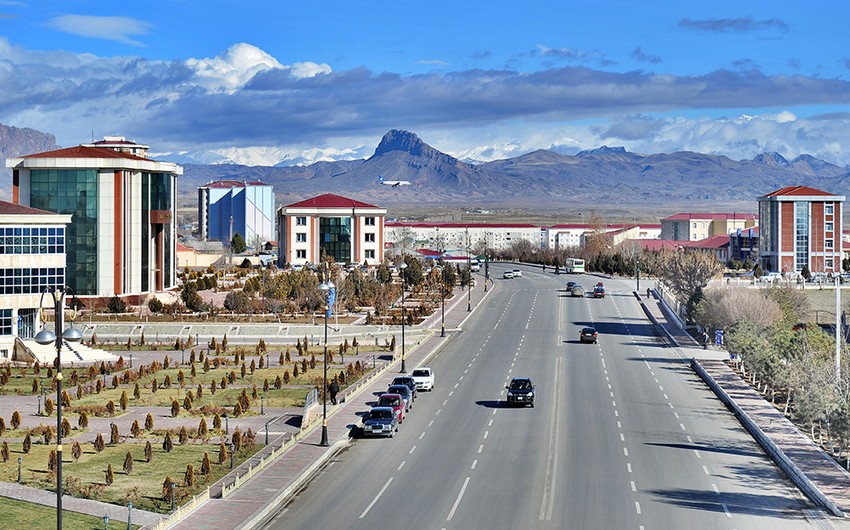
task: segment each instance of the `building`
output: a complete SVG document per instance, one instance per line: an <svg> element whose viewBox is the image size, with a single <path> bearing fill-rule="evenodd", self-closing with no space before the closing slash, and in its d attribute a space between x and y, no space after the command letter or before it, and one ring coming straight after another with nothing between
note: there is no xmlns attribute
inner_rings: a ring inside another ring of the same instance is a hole
<svg viewBox="0 0 850 530"><path fill-rule="evenodd" d="M661 220L661 228L660 239L683 241L698 241L717 235L727 235L739 229L749 228L758 224L758 216L754 214L736 213L680 213Z"/></svg>
<svg viewBox="0 0 850 530"><path fill-rule="evenodd" d="M156 161L147 157L148 146L128 141L122 137L107 137L103 141L6 160L7 167L13 168L13 200L16 204L72 216L66 231L66 282L79 296L107 298L118 296L133 302L150 293L176 287L175 243L176 193L178 175L182 174L182 168L173 163Z"/></svg>
<svg viewBox="0 0 850 530"><path fill-rule="evenodd" d="M71 221L71 214L57 214L7 202L0 200L0 363L7 361L12 357L16 337L33 338L40 327L38 310L43 291L52 291L65 285L66 227ZM46 297L45 306L52 304L52 298Z"/></svg>
<svg viewBox="0 0 850 530"><path fill-rule="evenodd" d="M759 262L764 272L799 273L806 267L812 273L839 273L841 268L842 207L845 197L836 195L806 186L788 186L758 198L759 218Z"/></svg>
<svg viewBox="0 0 850 530"><path fill-rule="evenodd" d="M739 260L742 264L749 259L753 264L757 259L759 248L759 227L755 226L747 229L739 229L734 232L729 234L730 246L729 256L731 260Z"/></svg>
<svg viewBox="0 0 850 530"><path fill-rule="evenodd" d="M241 234L248 246L258 249L267 242L275 239L274 221L275 213L275 201L273 187L258 181L221 180L216 182L212 182L198 189L199 237L202 241L213 240L229 243L235 234Z"/></svg>
<svg viewBox="0 0 850 530"><path fill-rule="evenodd" d="M656 239L660 237L661 225L657 224L607 224L601 227L588 224L575 223L577 224L558 224L547 228L547 248L555 250L579 247L583 245L588 234L598 231L607 233L618 232L614 237L621 240L628 239Z"/></svg>
<svg viewBox="0 0 850 530"><path fill-rule="evenodd" d="M392 221L386 223L386 241L392 244L397 253L413 251L420 248L440 249L465 255L468 247L473 253L482 253L485 248L495 251L507 250L517 241L528 240L534 249L541 249L545 243L545 228L531 224L495 223L480 223L476 224L409 222Z"/></svg>
<svg viewBox="0 0 850 530"><path fill-rule="evenodd" d="M282 207L277 211L279 255L278 266L282 267L291 264L319 263L325 255L340 263L355 263L375 266L383 262L385 209L352 199L332 194L326 194Z"/></svg>

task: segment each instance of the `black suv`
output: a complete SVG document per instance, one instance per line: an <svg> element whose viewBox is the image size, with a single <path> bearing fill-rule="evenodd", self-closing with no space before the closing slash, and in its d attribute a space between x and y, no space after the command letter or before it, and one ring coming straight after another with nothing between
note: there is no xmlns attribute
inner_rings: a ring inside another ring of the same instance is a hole
<svg viewBox="0 0 850 530"><path fill-rule="evenodd" d="M412 376L406 375L402 375L394 378L391 385L403 385L407 386L410 390L412 400L414 400L418 397L416 385L415 381Z"/></svg>
<svg viewBox="0 0 850 530"><path fill-rule="evenodd" d="M517 377L512 379L506 387L507 391L507 403L510 405L517 405L534 407L534 392L535 388L532 382L529 378L523 378Z"/></svg>

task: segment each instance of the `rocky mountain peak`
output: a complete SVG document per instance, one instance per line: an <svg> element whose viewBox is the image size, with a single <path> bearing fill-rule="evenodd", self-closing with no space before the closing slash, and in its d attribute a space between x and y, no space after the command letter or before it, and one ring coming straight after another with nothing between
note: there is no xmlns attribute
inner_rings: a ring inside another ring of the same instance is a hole
<svg viewBox="0 0 850 530"><path fill-rule="evenodd" d="M375 151L375 157L385 153L393 151L402 151L417 156L428 155L430 151L435 151L431 147L424 143L416 134L406 131L393 129L386 133L377 147Z"/></svg>

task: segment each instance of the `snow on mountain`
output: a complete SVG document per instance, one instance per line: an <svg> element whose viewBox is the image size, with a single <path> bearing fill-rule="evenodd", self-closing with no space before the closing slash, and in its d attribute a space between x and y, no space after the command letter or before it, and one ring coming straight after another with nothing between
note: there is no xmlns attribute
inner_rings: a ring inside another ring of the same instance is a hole
<svg viewBox="0 0 850 530"><path fill-rule="evenodd" d="M191 152L167 152L154 154L154 158L182 164L221 165L239 165L253 167L261 166L270 167L281 167L309 165L318 162L328 162L359 159L369 156L371 150L362 145L354 148L311 148L302 150L274 147L264 147L228 148L212 150Z"/></svg>

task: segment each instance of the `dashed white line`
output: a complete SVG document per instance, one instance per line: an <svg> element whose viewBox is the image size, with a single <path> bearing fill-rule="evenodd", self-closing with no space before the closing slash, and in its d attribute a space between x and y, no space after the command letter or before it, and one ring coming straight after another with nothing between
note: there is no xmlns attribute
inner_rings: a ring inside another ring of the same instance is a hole
<svg viewBox="0 0 850 530"><path fill-rule="evenodd" d="M630 481L631 488L633 492L635 492L637 491L636 484L634 481Z"/></svg>
<svg viewBox="0 0 850 530"><path fill-rule="evenodd" d="M471 477L466 477L466 478L460 491L451 510L448 515L447 520L451 520L460 502Z"/></svg>
<svg viewBox="0 0 850 530"><path fill-rule="evenodd" d="M441 411L441 410L440 408L437 412L436 410L435 416L439 415Z"/></svg>
<svg viewBox="0 0 850 530"><path fill-rule="evenodd" d="M428 427L432 426L434 422L434 420L432 420L428 423Z"/></svg>
<svg viewBox="0 0 850 530"><path fill-rule="evenodd" d="M415 445L413 446L412 446L409 452L409 454L413 454L413 453L415 450L417 446Z"/></svg>
<svg viewBox="0 0 850 530"><path fill-rule="evenodd" d="M636 512L639 516L642 512L641 511L640 503L637 501L635 501L635 504Z"/></svg>
<svg viewBox="0 0 850 530"><path fill-rule="evenodd" d="M482 445L484 444L480 445L477 452L480 454L481 453L482 453L484 445Z"/></svg>
<svg viewBox="0 0 850 530"><path fill-rule="evenodd" d="M680 422L680 426L682 430L686 430L686 427L681 423Z"/></svg>
<svg viewBox="0 0 850 530"><path fill-rule="evenodd" d="M628 457L628 449L625 447L623 447L624 456Z"/></svg>
<svg viewBox="0 0 850 530"><path fill-rule="evenodd" d="M493 422L493 419L491 418L488 423L488 426L492 426Z"/></svg>
<svg viewBox="0 0 850 530"><path fill-rule="evenodd" d="M406 462L407 461L402 461L398 467L397 470L401 470L404 466Z"/></svg>
<svg viewBox="0 0 850 530"><path fill-rule="evenodd" d="M420 440L423 439L426 434L426 432L422 432L420 436L419 437Z"/></svg>
<svg viewBox="0 0 850 530"><path fill-rule="evenodd" d="M628 473L633 473L632 468L630 463L627 463L627 469Z"/></svg>
<svg viewBox="0 0 850 530"><path fill-rule="evenodd" d="M448 400L447 399L441 404L444 406L446 405Z"/></svg>
<svg viewBox="0 0 850 530"><path fill-rule="evenodd" d="M699 459L701 459L701 457L700 453L696 450L694 450L695 456Z"/></svg>
<svg viewBox="0 0 850 530"><path fill-rule="evenodd" d="M625 438L623 433L620 433L620 437L621 441L625 441Z"/></svg>
<svg viewBox="0 0 850 530"><path fill-rule="evenodd" d="M489 431L485 431L484 436L483 434L483 439L487 439L489 434Z"/></svg>
<svg viewBox="0 0 850 530"><path fill-rule="evenodd" d="M711 474L707 466L704 465L702 466L705 473L705 474L710 476Z"/></svg>
<svg viewBox="0 0 850 530"><path fill-rule="evenodd" d="M393 477L390 477L372 501L360 515L359 518L361 519L365 517L370 510L376 503L389 486L392 481L393 481Z"/></svg>
<svg viewBox="0 0 850 530"><path fill-rule="evenodd" d="M471 469L475 469L477 465L478 460L476 459L472 462Z"/></svg>
<svg viewBox="0 0 850 530"><path fill-rule="evenodd" d="M712 487L715 493L719 495L720 493L720 491L716 484L712 483Z"/></svg>
<svg viewBox="0 0 850 530"><path fill-rule="evenodd" d="M726 504L725 503L721 503L721 505L728 518L731 518L732 516Z"/></svg>

